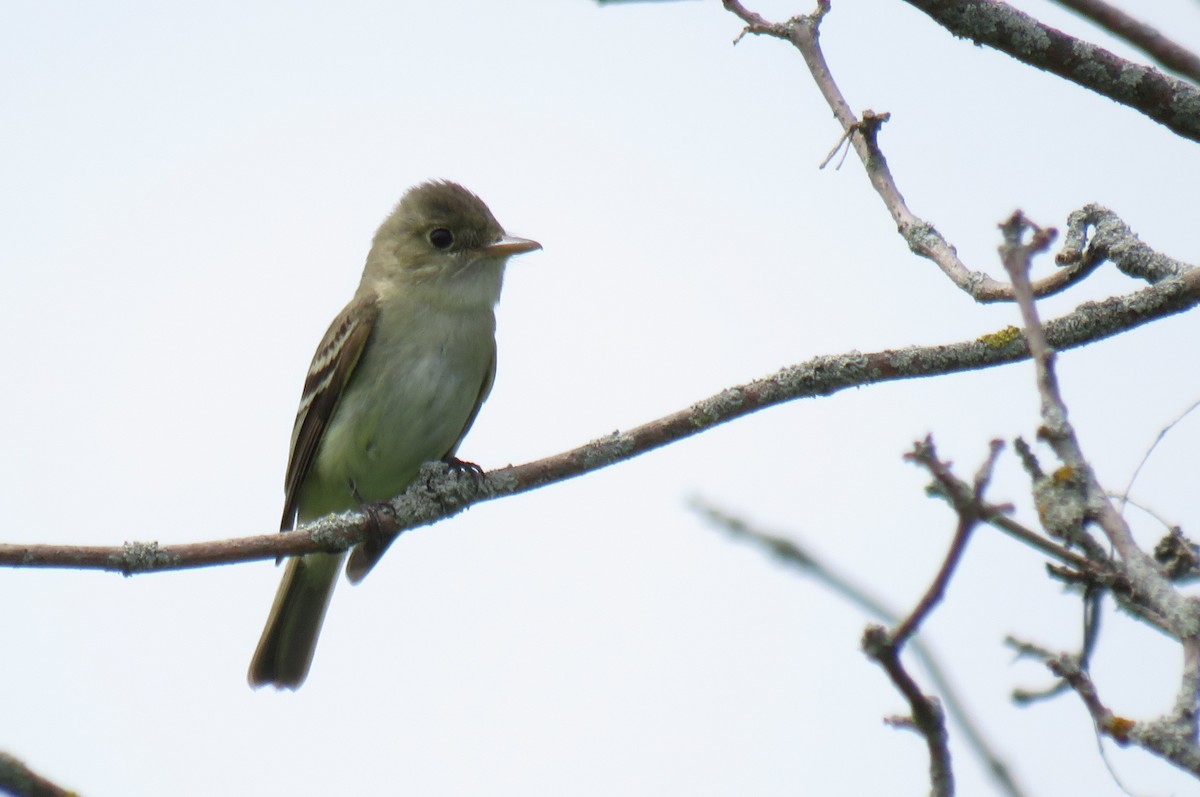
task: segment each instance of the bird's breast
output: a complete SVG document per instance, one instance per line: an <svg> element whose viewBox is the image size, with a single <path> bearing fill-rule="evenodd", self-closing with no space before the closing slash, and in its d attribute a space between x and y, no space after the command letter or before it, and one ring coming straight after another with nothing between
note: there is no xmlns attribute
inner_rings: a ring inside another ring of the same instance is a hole
<svg viewBox="0 0 1200 797"><path fill-rule="evenodd" d="M357 506L348 486L352 483L364 501L384 501L405 490L423 463L449 456L471 420L494 358L494 317L487 313L436 310L397 303L384 307L321 442L314 465L319 485L313 496L319 503L342 502L344 506L301 507L303 513L338 511Z"/></svg>

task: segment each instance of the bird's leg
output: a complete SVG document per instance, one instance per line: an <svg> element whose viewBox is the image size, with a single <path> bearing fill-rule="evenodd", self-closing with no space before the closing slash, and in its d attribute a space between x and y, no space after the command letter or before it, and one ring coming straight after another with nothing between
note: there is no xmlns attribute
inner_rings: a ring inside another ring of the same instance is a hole
<svg viewBox="0 0 1200 797"><path fill-rule="evenodd" d="M363 552L374 559L381 553L390 541L386 539L382 519L383 514L393 515L392 507L388 501L372 502L366 501L360 494L354 481L350 479L349 486L352 494L360 509L368 518L368 525L367 534L362 544Z"/></svg>

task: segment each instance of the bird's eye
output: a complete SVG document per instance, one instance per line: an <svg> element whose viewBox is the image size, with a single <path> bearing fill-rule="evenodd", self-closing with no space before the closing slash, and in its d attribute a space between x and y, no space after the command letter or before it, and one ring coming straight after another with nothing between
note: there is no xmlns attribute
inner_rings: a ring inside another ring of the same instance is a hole
<svg viewBox="0 0 1200 797"><path fill-rule="evenodd" d="M431 245L437 249L442 250L448 249L454 243L454 237L451 231L445 228L435 228L429 233L428 238Z"/></svg>

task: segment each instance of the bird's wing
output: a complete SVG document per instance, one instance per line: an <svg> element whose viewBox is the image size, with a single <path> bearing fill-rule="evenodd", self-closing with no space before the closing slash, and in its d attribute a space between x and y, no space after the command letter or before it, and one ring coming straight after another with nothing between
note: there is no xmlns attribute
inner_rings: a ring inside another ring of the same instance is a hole
<svg viewBox="0 0 1200 797"><path fill-rule="evenodd" d="M294 528L301 488L310 470L323 436L365 347L379 313L376 297L368 295L356 298L334 319L317 349L307 375L293 430L289 460L285 478L285 502L281 524L282 531Z"/></svg>

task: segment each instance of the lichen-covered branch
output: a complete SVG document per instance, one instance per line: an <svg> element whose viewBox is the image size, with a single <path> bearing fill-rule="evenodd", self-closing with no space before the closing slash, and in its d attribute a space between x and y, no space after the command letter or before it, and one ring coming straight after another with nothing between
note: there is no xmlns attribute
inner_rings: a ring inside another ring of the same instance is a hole
<svg viewBox="0 0 1200 797"><path fill-rule="evenodd" d="M1136 744L1200 776L1200 749L1196 706L1200 696L1200 602L1179 592L1162 566L1138 546L1128 525L1103 489L1083 452L1060 391L1055 367L1055 348L1041 322L1027 276L1033 256L1047 248L1054 232L1032 224L1018 212L1001 226L1004 239L1000 254L1016 291L1036 374L1036 382L1041 402L1041 426L1037 435L1051 447L1062 466L1050 477L1034 478L1039 515L1052 533L1082 545L1089 528L1098 528L1118 555L1113 559L1092 548L1090 559L1102 557L1124 586L1113 593L1133 612L1152 619L1158 627L1183 645L1183 673L1173 711L1157 719L1139 722L1118 717L1103 704L1080 659L1068 655L1042 657L1048 667L1077 693L1091 714L1098 729L1121 744ZM1056 481L1066 488L1048 495L1038 493L1037 484Z"/></svg>
<svg viewBox="0 0 1200 797"><path fill-rule="evenodd" d="M1200 56L1174 41L1152 26L1101 0L1054 0L1059 4L1076 12L1145 53L1164 67L1200 84Z"/></svg>
<svg viewBox="0 0 1200 797"><path fill-rule="evenodd" d="M819 90L843 129L843 139L856 153L864 167L872 186L891 215L910 250L934 263L959 288L981 303L1013 301L1015 297L1009 284L991 277L982 271L970 269L959 257L956 250L931 223L915 214L908 206L892 174L878 141L879 130L891 115L864 111L861 119L856 115L835 81L820 46L819 25L830 9L828 2L820 0L815 14L794 17L782 23L773 23L747 8L738 0L724 0L724 6L747 24L743 33L768 36L788 42L800 52ZM1077 250L1067 249L1058 261L1060 270L1032 282L1034 296L1041 297L1061 292L1085 278L1104 258L1098 250L1084 258L1081 243ZM1086 229L1116 219L1103 214L1112 212L1098 206L1089 206L1073 217L1073 228L1077 234L1070 241L1077 244ZM1137 240L1131 234L1127 240Z"/></svg>
<svg viewBox="0 0 1200 797"><path fill-rule="evenodd" d="M330 516L296 531L184 545L159 545L153 542L108 546L72 546L10 543L0 544L0 566L98 569L127 574L181 569L345 549L364 540L370 534L394 535L457 514L473 504L524 492L587 473L634 457L768 407L873 384L976 370L1027 359L1028 347L1021 331L1010 328L972 340L943 345L816 357L757 380L722 391L674 413L626 431L613 433L576 448L541 460L488 472L483 477L451 472L444 466L428 465L422 477L391 505L391 513L377 513L381 528L374 528L364 513L352 512ZM1045 325L1045 337L1054 348L1067 349L1092 343L1152 321L1191 309L1200 303L1200 270L1193 269L1131 294L1089 303Z"/></svg>
<svg viewBox="0 0 1200 797"><path fill-rule="evenodd" d="M906 0L955 35L1003 52L1022 62L1057 75L1138 111L1184 138L1200 142L1200 89L1187 82L1122 58L1098 46L1066 34L1042 23L1024 12L997 0Z"/></svg>

